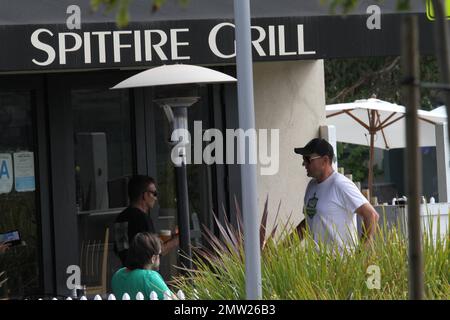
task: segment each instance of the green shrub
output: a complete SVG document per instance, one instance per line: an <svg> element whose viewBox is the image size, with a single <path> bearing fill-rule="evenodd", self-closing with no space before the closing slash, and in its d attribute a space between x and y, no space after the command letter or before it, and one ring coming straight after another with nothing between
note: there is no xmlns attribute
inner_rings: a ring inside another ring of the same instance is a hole
<svg viewBox="0 0 450 320"><path fill-rule="evenodd" d="M395 228L388 230L385 226L380 228L371 248L361 244L354 252L345 252L340 254L321 243L316 244L308 233L302 242L293 229L288 227L282 232L282 236L278 241L273 237L269 237L262 249L261 258L263 299L408 299L408 253L407 240L401 230ZM197 251L193 259L194 269L189 271L186 276L175 279L177 288L183 290L187 297L203 299L245 299L245 260L241 228L233 228L229 223L224 226L219 225L220 237L216 237L209 231L204 231L210 247ZM445 239L431 239L432 226L429 225L423 237L423 245L425 293L427 299L450 299L449 270L450 251L449 246L449 232L447 227ZM366 283L369 277L366 269L372 265L380 267L381 283L380 289L369 289Z"/></svg>

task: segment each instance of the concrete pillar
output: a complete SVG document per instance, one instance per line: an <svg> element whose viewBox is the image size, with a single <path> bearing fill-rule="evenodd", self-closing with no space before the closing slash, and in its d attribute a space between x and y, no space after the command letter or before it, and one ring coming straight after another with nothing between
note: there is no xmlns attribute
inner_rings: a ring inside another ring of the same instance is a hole
<svg viewBox="0 0 450 320"><path fill-rule="evenodd" d="M335 155L335 162L333 162L333 168L336 172L338 170L337 153L337 144L336 127L333 125L323 125L325 126L320 126L319 130L319 134L321 138L327 140L333 147Z"/></svg>
<svg viewBox="0 0 450 320"><path fill-rule="evenodd" d="M447 123L442 124L438 124L435 126L436 140L436 156L437 166L438 186L439 202L449 202L450 190L450 161L449 148L447 128Z"/></svg>
<svg viewBox="0 0 450 320"><path fill-rule="evenodd" d="M325 114L325 102L324 69L323 60L309 60L307 61L283 61L258 63L254 63L254 88L256 124L258 129L279 129L279 150L271 149L273 161L278 158L278 172L273 175L261 175L261 163L258 161L258 189L259 213L262 214L266 197L269 196L268 210L269 214L267 226L270 231L274 223L280 201L281 205L277 221L280 225L278 230L283 230L283 223L288 221L296 226L303 218L302 212L304 192L310 179L302 165L302 157L294 152L294 148L303 146L311 139L317 137L319 126L326 123Z"/></svg>

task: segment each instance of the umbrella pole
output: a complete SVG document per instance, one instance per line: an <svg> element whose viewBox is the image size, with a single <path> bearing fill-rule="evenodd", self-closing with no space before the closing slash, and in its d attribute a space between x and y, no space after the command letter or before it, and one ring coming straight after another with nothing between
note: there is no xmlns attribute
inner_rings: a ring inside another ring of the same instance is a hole
<svg viewBox="0 0 450 320"><path fill-rule="evenodd" d="M369 118L369 128L370 140L369 161L369 169L368 184L369 194L368 199L371 204L372 202L371 200L373 196L373 180L374 172L373 174L374 152L374 140L375 136L377 119L377 115L375 110L371 110L368 114Z"/></svg>
<svg viewBox="0 0 450 320"><path fill-rule="evenodd" d="M369 197L369 201L370 203L373 196L373 172L374 152L374 133L372 130L370 133L370 141L369 160L369 170L368 181Z"/></svg>

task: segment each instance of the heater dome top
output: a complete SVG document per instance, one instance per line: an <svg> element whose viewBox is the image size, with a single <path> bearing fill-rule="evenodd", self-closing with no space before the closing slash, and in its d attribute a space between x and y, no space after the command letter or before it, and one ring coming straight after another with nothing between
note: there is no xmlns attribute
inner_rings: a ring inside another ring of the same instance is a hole
<svg viewBox="0 0 450 320"><path fill-rule="evenodd" d="M218 83L229 82L236 82L235 78L223 73L207 68L198 66L183 64L175 64L173 65L165 65L146 70L139 73L126 79L115 86L111 89L120 89L140 87L169 85L192 84Z"/></svg>

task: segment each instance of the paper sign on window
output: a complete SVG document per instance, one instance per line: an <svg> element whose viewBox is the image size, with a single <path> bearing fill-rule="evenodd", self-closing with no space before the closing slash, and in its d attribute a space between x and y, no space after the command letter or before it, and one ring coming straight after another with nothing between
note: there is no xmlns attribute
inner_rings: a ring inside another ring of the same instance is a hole
<svg viewBox="0 0 450 320"><path fill-rule="evenodd" d="M19 152L14 154L14 162L15 184L15 188L17 192L21 192L34 191L35 189L34 159L34 155L33 152Z"/></svg>
<svg viewBox="0 0 450 320"><path fill-rule="evenodd" d="M14 177L13 173L12 160L11 154L1 153L0 154L0 194L5 193L10 193L12 189L13 185L13 181Z"/></svg>

